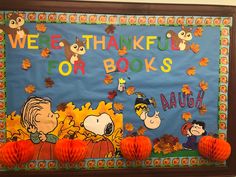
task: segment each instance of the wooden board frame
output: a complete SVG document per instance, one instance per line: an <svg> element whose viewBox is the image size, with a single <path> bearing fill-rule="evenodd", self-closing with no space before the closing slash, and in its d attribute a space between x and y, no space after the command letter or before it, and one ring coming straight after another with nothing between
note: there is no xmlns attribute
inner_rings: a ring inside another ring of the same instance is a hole
<svg viewBox="0 0 236 177"><path fill-rule="evenodd" d="M105 2L73 1L60 0L55 1L51 0L26 0L28 1L20 0L10 0L8 1L0 0L0 10L22 10L29 11L31 10L36 11L59 12L69 12L92 13L124 14L147 15L174 15L209 16L226 16L233 17L233 25L230 32L230 51L229 76L228 105L229 103L228 112L228 140L232 147L232 152L231 156L227 161L226 167L196 167L174 168L167 168L145 169L141 168L125 169L93 170L69 171L29 171L7 172L0 172L0 176L19 176L17 177L26 176L30 176L37 175L37 177L44 176L76 176L95 176L100 177L111 176L115 177L118 176L141 177L149 176L147 177L158 176L164 177L169 176L179 176L183 177L188 176L223 176L221 177L236 176L236 130L234 127L236 124L236 102L235 104L236 96L236 51L235 53L236 43L235 37L236 31L236 7L226 6L198 5L185 5L141 3L131 3Z"/></svg>

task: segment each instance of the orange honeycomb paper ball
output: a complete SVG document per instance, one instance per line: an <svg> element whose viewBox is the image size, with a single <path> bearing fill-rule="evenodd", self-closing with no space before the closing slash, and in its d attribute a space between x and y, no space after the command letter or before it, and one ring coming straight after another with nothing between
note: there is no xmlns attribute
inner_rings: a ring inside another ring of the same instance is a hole
<svg viewBox="0 0 236 177"><path fill-rule="evenodd" d="M0 155L1 163L5 166L10 168L15 166L17 165L21 165L29 161L33 158L34 152L35 151L33 143L29 140L19 140L21 141L9 142L8 142L0 148Z"/></svg>
<svg viewBox="0 0 236 177"><path fill-rule="evenodd" d="M228 159L231 153L231 147L229 143L224 140L216 138L209 136L203 136L199 141L198 148L200 155L213 161L222 162Z"/></svg>
<svg viewBox="0 0 236 177"><path fill-rule="evenodd" d="M129 160L143 160L147 159L150 155L152 150L152 145L151 141L148 137L144 136L129 136L131 137L127 137L122 140L120 145L120 149L123 156L125 158Z"/></svg>
<svg viewBox="0 0 236 177"><path fill-rule="evenodd" d="M60 141L59 139L55 146L55 155L58 160L62 163L75 163L81 161L85 158L87 149L87 146L85 142L81 140L65 139L61 139Z"/></svg>

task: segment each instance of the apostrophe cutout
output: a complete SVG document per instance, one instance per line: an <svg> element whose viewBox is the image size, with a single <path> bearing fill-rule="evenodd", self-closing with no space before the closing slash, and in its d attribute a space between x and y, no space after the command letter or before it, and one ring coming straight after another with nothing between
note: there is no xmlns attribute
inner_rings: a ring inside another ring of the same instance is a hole
<svg viewBox="0 0 236 177"><path fill-rule="evenodd" d="M54 81L49 77L47 78L45 78L45 87L49 88L53 87L54 83Z"/></svg>
<svg viewBox="0 0 236 177"><path fill-rule="evenodd" d="M196 67L191 67L186 70L186 74L190 76L194 76L196 73Z"/></svg>
<svg viewBox="0 0 236 177"><path fill-rule="evenodd" d="M207 109L206 105L202 105L199 109L199 111L200 115L204 115L207 111Z"/></svg>
<svg viewBox="0 0 236 177"><path fill-rule="evenodd" d="M26 58L22 60L22 69L27 70L31 67L31 63L29 59L27 58Z"/></svg>
<svg viewBox="0 0 236 177"><path fill-rule="evenodd" d="M127 54L127 49L124 45L123 48L118 50L118 55L121 57Z"/></svg>
<svg viewBox="0 0 236 177"><path fill-rule="evenodd" d="M186 121L186 122L190 120L191 118L192 120L192 114L189 112L186 112L182 113L182 119Z"/></svg>
<svg viewBox="0 0 236 177"><path fill-rule="evenodd" d="M46 32L47 28L45 24L41 23L40 24L36 24L36 30L39 32L44 32L42 33Z"/></svg>
<svg viewBox="0 0 236 177"><path fill-rule="evenodd" d="M203 28L202 27L198 27L194 32L194 36L197 37L201 37L203 32Z"/></svg>
<svg viewBox="0 0 236 177"><path fill-rule="evenodd" d="M112 84L113 80L113 76L109 74L106 74L106 75L103 82L105 82L103 83L107 85Z"/></svg>
<svg viewBox="0 0 236 177"><path fill-rule="evenodd" d="M126 89L126 94L129 95L129 96L134 94L136 89L134 86L131 86Z"/></svg>
<svg viewBox="0 0 236 177"><path fill-rule="evenodd" d="M36 89L34 85L30 84L25 87L25 92L29 94L30 94L34 93Z"/></svg>
<svg viewBox="0 0 236 177"><path fill-rule="evenodd" d="M199 87L204 91L206 91L208 88L208 82L206 82L203 80L199 83Z"/></svg>
<svg viewBox="0 0 236 177"><path fill-rule="evenodd" d="M113 34L116 28L115 26L111 24L111 26L110 24L107 28L106 26L105 32L108 34Z"/></svg>
<svg viewBox="0 0 236 177"><path fill-rule="evenodd" d="M199 64L199 65L203 67L208 65L209 61L209 59L205 57L204 57L200 59Z"/></svg>
<svg viewBox="0 0 236 177"><path fill-rule="evenodd" d="M188 84L184 84L181 90L185 95L188 95L192 93L189 85Z"/></svg>
<svg viewBox="0 0 236 177"><path fill-rule="evenodd" d="M44 59L45 58L49 57L49 55L51 52L49 48L46 48L41 51L41 55Z"/></svg>

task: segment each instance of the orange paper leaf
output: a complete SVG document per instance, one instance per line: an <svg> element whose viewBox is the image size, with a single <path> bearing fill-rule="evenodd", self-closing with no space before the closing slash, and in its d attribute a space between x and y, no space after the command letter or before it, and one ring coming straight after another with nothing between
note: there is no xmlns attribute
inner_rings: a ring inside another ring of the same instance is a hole
<svg viewBox="0 0 236 177"><path fill-rule="evenodd" d="M178 151L183 149L182 143L181 145L178 141L173 147L174 150L177 151Z"/></svg>
<svg viewBox="0 0 236 177"><path fill-rule="evenodd" d="M133 86L131 86L126 89L126 94L129 95L133 95L135 92L136 88Z"/></svg>
<svg viewBox="0 0 236 177"><path fill-rule="evenodd" d="M199 111L200 115L204 115L207 111L207 109L206 105L202 105L199 109Z"/></svg>
<svg viewBox="0 0 236 177"><path fill-rule="evenodd" d="M203 80L199 83L200 88L204 91L206 91L208 88L208 83Z"/></svg>
<svg viewBox="0 0 236 177"><path fill-rule="evenodd" d="M194 32L194 36L199 37L203 36L202 35L203 29L202 27L198 27Z"/></svg>
<svg viewBox="0 0 236 177"><path fill-rule="evenodd" d="M128 132L132 132L134 129L134 127L132 123L127 123L125 124L125 128Z"/></svg>
<svg viewBox="0 0 236 177"><path fill-rule="evenodd" d="M33 94L31 93L35 92L35 90L36 90L34 85L30 84L29 86L28 84L25 88L25 92L29 94Z"/></svg>
<svg viewBox="0 0 236 177"><path fill-rule="evenodd" d="M143 126L142 126L137 130L137 134L140 135L144 135L144 134L147 129Z"/></svg>
<svg viewBox="0 0 236 177"><path fill-rule="evenodd" d="M51 52L49 48L46 48L41 51L41 55L44 59L45 58L49 57L49 55Z"/></svg>
<svg viewBox="0 0 236 177"><path fill-rule="evenodd" d="M203 66L207 66L209 62L209 59L205 57L201 58L201 60L199 61L199 65L203 67Z"/></svg>
<svg viewBox="0 0 236 177"><path fill-rule="evenodd" d="M198 44L192 43L191 48L190 46L191 50L195 53L198 53L200 50L200 45Z"/></svg>
<svg viewBox="0 0 236 177"><path fill-rule="evenodd" d="M159 153L160 154L162 150L159 146L159 143L158 143L153 146L154 152L155 153Z"/></svg>
<svg viewBox="0 0 236 177"><path fill-rule="evenodd" d="M186 95L187 95L191 94L191 90L188 84L184 84L181 91Z"/></svg>
<svg viewBox="0 0 236 177"><path fill-rule="evenodd" d="M29 59L27 58L26 58L22 60L22 69L27 70L31 67L31 63Z"/></svg>
<svg viewBox="0 0 236 177"><path fill-rule="evenodd" d="M104 84L106 84L107 85L112 83L113 81L113 76L109 74L106 74L106 76L104 80Z"/></svg>
<svg viewBox="0 0 236 177"><path fill-rule="evenodd" d="M186 74L190 76L194 76L196 72L196 67L191 67L186 70Z"/></svg>
<svg viewBox="0 0 236 177"><path fill-rule="evenodd" d="M118 111L122 111L124 109L124 105L121 103L115 102L113 106L114 106L114 109Z"/></svg>
<svg viewBox="0 0 236 177"><path fill-rule="evenodd" d="M40 32L46 32L47 28L45 25L46 24L40 23L42 24L36 24L36 30Z"/></svg>
<svg viewBox="0 0 236 177"><path fill-rule="evenodd" d="M190 120L191 118L192 120L192 116L190 112L185 112L183 113L182 114L182 119L186 121Z"/></svg>

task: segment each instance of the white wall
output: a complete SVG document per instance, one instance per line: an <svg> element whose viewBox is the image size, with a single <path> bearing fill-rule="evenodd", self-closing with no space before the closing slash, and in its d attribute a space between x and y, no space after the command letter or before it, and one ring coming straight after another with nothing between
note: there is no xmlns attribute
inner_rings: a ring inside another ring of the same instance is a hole
<svg viewBox="0 0 236 177"><path fill-rule="evenodd" d="M166 3L183 4L203 4L220 5L229 5L236 6L236 0L86 0L89 1L105 1L122 2L137 2L135 3L139 2L154 3Z"/></svg>

